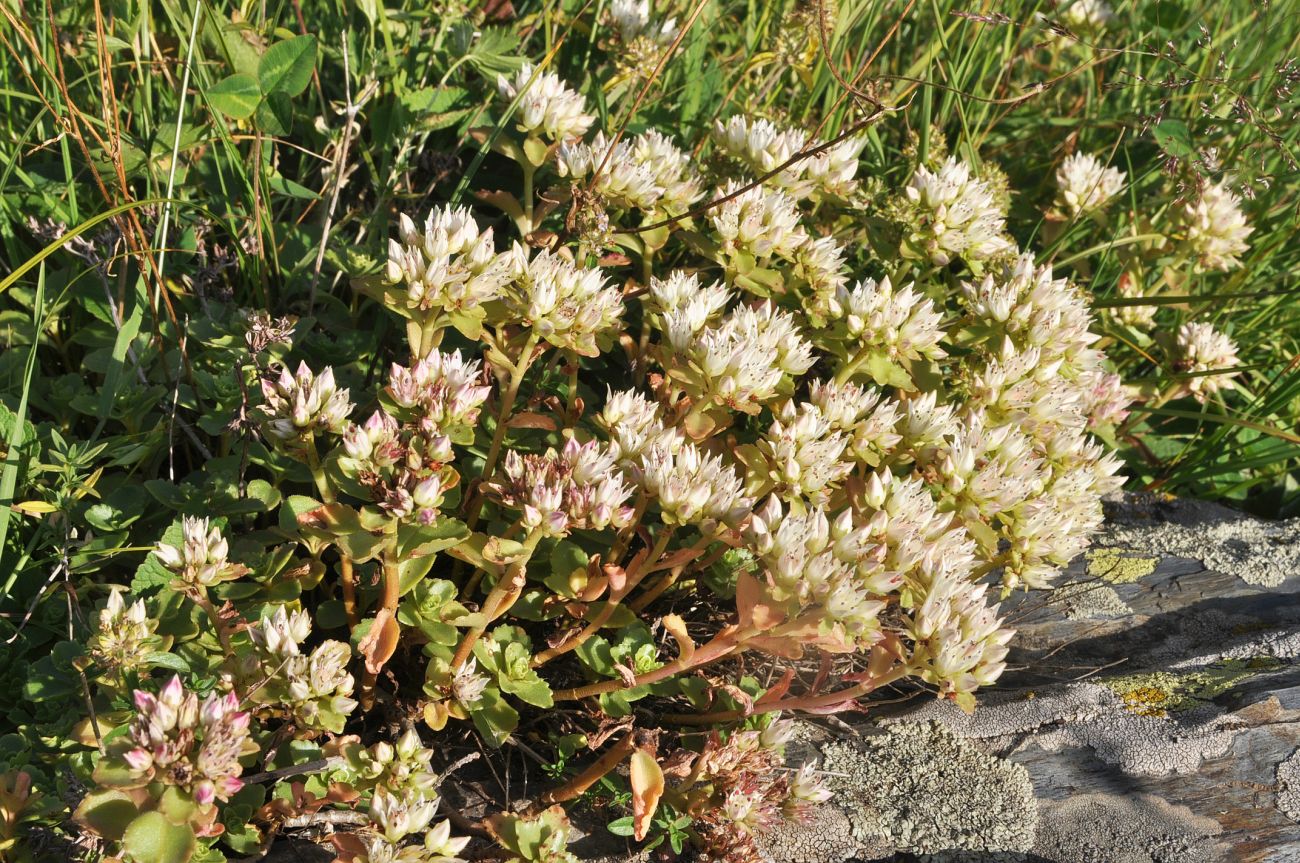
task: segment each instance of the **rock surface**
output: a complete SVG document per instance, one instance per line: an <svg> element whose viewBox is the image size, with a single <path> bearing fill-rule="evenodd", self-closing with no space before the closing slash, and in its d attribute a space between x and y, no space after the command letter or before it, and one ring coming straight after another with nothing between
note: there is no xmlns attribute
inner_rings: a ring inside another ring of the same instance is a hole
<svg viewBox="0 0 1300 863"><path fill-rule="evenodd" d="M1054 592L1027 595L1007 607L1018 630L1008 672L995 690L983 691L976 714L967 717L949 703L916 700L873 715L878 727L861 729L858 740L829 735L810 741L830 773L845 776L829 814L810 827L785 829L770 841L771 858L779 863L841 863L845 860L1019 861L1049 863L1300 863L1300 521L1265 523L1208 503L1129 497L1110 506L1108 527L1086 559L1077 563Z"/></svg>

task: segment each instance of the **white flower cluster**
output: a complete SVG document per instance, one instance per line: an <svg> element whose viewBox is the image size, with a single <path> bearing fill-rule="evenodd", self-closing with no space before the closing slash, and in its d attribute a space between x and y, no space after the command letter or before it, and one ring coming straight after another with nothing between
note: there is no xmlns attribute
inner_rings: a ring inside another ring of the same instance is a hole
<svg viewBox="0 0 1300 863"><path fill-rule="evenodd" d="M500 97L507 103L519 98L514 118L518 129L530 136L542 137L554 142L562 142L583 137L596 118L585 112L585 101L581 95L568 88L557 74L537 70L529 63L524 63L511 80L500 74L497 84Z"/></svg>
<svg viewBox="0 0 1300 863"><path fill-rule="evenodd" d="M955 258L962 258L969 263L982 261L1011 250L1014 246L1004 233L1005 213L989 184L973 177L969 165L950 157L936 172L920 165L904 190L907 234L900 251L905 258L928 260L938 266L945 266Z"/></svg>
<svg viewBox="0 0 1300 863"><path fill-rule="evenodd" d="M1231 338L1215 329L1212 324L1197 322L1186 322L1177 331L1175 369L1179 372L1192 375L1184 384L1185 388L1200 401L1205 402L1220 390L1234 388L1233 377L1240 373L1234 370L1240 363L1237 353L1237 347Z"/></svg>
<svg viewBox="0 0 1300 863"><path fill-rule="evenodd" d="M612 0L609 9L610 19L618 31L621 40L628 43L639 38L647 38L657 44L667 44L675 38L679 29L675 17L669 17L660 22L653 22L649 0Z"/></svg>
<svg viewBox="0 0 1300 863"><path fill-rule="evenodd" d="M263 433L273 441L283 444L295 443L310 435L318 433L341 434L353 407L348 389L336 387L332 368L327 366L316 376L303 361L294 374L283 368L277 377L263 379L261 383L264 402L259 408Z"/></svg>
<svg viewBox="0 0 1300 863"><path fill-rule="evenodd" d="M652 210L663 196L664 190L650 164L635 157L635 143L621 139L609 153L611 142L599 131L591 142L575 141L561 145L556 154L556 169L559 176L581 181L592 175L604 163L593 187L609 204L622 209Z"/></svg>
<svg viewBox="0 0 1300 863"><path fill-rule="evenodd" d="M933 301L919 293L913 284L896 290L887 276L878 281L865 279L851 289L841 286L822 308L827 317L838 322L854 345L894 360L939 359L948 355L939 345L944 336L941 314L934 308Z"/></svg>
<svg viewBox="0 0 1300 863"><path fill-rule="evenodd" d="M765 176L784 164L797 154L822 146L823 142L792 129L782 129L766 119L751 120L743 115L734 115L725 122L715 121L712 139L723 152L743 165L757 176ZM817 194L848 198L857 190L856 176L859 156L866 142L861 136L847 139L811 156L796 161L771 178L770 182L798 200Z"/></svg>
<svg viewBox="0 0 1300 863"><path fill-rule="evenodd" d="M480 408L490 394L491 387L481 384L481 366L479 361L466 361L458 351L447 353L435 350L409 368L392 364L387 392L397 407L417 411L426 432L452 433L454 429L471 428L476 424ZM365 448L355 433L356 426L351 426L345 433L345 444L355 437L357 450Z"/></svg>
<svg viewBox="0 0 1300 863"><path fill-rule="evenodd" d="M481 230L468 208L455 208L448 206L430 212L421 231L407 215L401 214L399 222L399 239L390 239L385 278L389 285L405 285L407 307L421 311L436 309L446 312L466 311L497 298L510 275L506 259L495 252L492 229Z"/></svg>
<svg viewBox="0 0 1300 863"><path fill-rule="evenodd" d="M720 455L709 455L688 441L675 446L661 444L651 447L643 454L640 465L633 471L641 488L658 503L664 522L671 525L686 524L699 524L707 531L710 526L723 523L734 527L749 511L753 501L743 496L742 480Z"/></svg>
<svg viewBox="0 0 1300 863"><path fill-rule="evenodd" d="M640 394L630 390L617 392L609 390L604 405L594 421L608 437L611 450L616 456L621 467L628 468L635 464L643 454L653 447L674 451L682 444L684 437L680 431L664 423L659 407Z"/></svg>
<svg viewBox="0 0 1300 863"><path fill-rule="evenodd" d="M1093 155L1080 152L1067 157L1058 168L1056 175L1057 191L1057 206L1066 217L1099 212L1123 188L1126 178L1125 172L1105 165Z"/></svg>
<svg viewBox="0 0 1300 863"><path fill-rule="evenodd" d="M689 156L678 147L671 138L654 130L650 130L629 140L621 140L605 159L611 143L601 131L589 143L578 140L560 145L556 158L556 171L562 177L569 177L576 181L589 178L604 161L604 166L593 187L609 204L618 208L678 215L688 210L703 194L699 175L692 166Z"/></svg>
<svg viewBox="0 0 1300 863"><path fill-rule="evenodd" d="M1109 308L1108 313L1116 322L1144 331L1148 331L1155 326L1155 318L1158 307L1154 305L1123 305ZM1116 285L1116 295L1118 299L1131 300L1142 299L1145 295L1143 283L1138 274L1130 271L1122 274Z"/></svg>
<svg viewBox="0 0 1300 863"><path fill-rule="evenodd" d="M597 440L581 444L571 437L559 452L552 449L541 455L519 453L513 450L507 454L504 465L504 478L485 485L486 490L506 505L521 512L520 522L527 531L539 531L546 536L563 536L575 529L602 529L609 526L624 527L631 519L632 509L624 505L632 492L616 468L617 453Z"/></svg>
<svg viewBox="0 0 1300 863"><path fill-rule="evenodd" d="M228 561L228 544L219 527L210 524L209 519L187 516L182 519L182 540L179 547L163 542L153 551L159 562L166 568L176 574L176 585L178 589L194 592L203 592L206 588L240 577L248 571L245 566Z"/></svg>
<svg viewBox="0 0 1300 863"><path fill-rule="evenodd" d="M582 269L562 256L543 250L530 257L524 246L516 245L512 254L512 280L505 292L504 299L508 310L516 320L532 329L539 338L555 346L585 356L599 356L599 341L611 337L619 329L624 308L620 292L607 284L605 274L598 268Z"/></svg>
<svg viewBox="0 0 1300 863"><path fill-rule="evenodd" d="M248 656L241 673L252 703L287 709L301 727L340 733L347 718L358 705L351 697L355 681L346 669L353 655L348 643L327 639L305 654L300 646L311 633L311 615L304 610L288 611L284 605L273 611L264 611L260 621L249 629L248 634L257 649L256 655Z"/></svg>
<svg viewBox="0 0 1300 863"><path fill-rule="evenodd" d="M740 305L715 324L703 310L713 307L717 300L716 291L701 307L689 302L664 314L662 326L665 336L663 363L671 383L682 390L697 406L715 404L752 414L779 393L785 384L808 370L815 361L811 345L801 334L791 315L767 301L755 306Z"/></svg>
<svg viewBox="0 0 1300 863"><path fill-rule="evenodd" d="M137 600L128 607L125 602L123 590L118 589L111 592L105 607L99 614L96 630L88 642L89 653L99 665L112 672L132 671L144 666L150 653L155 652L159 645L159 640L153 636L158 622L150 619L143 600Z"/></svg>
<svg viewBox="0 0 1300 863"><path fill-rule="evenodd" d="M726 252L747 255L760 262L765 262L774 256L786 260L792 260L795 253L806 241L807 235L801 224L801 217L793 198L779 190L756 186L741 192L744 184L733 180L717 193L715 199L730 198L710 211L710 221Z"/></svg>
<svg viewBox="0 0 1300 863"><path fill-rule="evenodd" d="M1185 244L1195 257L1200 268L1228 271L1241 265L1240 257L1248 248L1247 238L1253 231L1240 207L1241 198L1228 188L1226 182L1205 186L1197 199L1186 204L1179 215L1179 224Z"/></svg>

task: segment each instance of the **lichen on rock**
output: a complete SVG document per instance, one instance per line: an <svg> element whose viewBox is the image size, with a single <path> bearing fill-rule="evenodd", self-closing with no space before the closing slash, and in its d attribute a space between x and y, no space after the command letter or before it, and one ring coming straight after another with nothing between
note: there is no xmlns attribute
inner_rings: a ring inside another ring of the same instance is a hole
<svg viewBox="0 0 1300 863"><path fill-rule="evenodd" d="M1027 851L1032 845L1038 820L1032 786L1025 768L989 754L974 742L961 739L938 722L896 723L860 743L830 742L822 745L823 764L838 807L846 814L859 843L883 836L892 846L919 854L955 849L981 851Z"/></svg>

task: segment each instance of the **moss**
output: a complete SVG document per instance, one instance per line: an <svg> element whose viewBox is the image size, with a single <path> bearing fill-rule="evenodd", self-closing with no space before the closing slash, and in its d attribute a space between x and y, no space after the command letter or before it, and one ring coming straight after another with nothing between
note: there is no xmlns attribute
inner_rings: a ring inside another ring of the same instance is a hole
<svg viewBox="0 0 1300 863"><path fill-rule="evenodd" d="M1087 553L1087 570L1089 575L1114 584L1127 584L1132 583L1154 572L1159 558L1135 556L1118 548L1096 548Z"/></svg>

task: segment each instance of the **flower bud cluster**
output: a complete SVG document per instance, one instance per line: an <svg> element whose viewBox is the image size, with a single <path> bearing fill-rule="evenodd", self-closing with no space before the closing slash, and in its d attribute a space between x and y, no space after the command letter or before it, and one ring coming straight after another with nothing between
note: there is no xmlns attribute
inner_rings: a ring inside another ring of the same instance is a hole
<svg viewBox="0 0 1300 863"><path fill-rule="evenodd" d="M602 196L608 204L620 209L653 210L665 193L652 167L634 156L635 142L621 140L611 148L611 141L607 140L603 132L598 132L590 143L577 140L560 146L556 155L556 170L559 176L569 178L576 182L585 180L600 170L591 188Z"/></svg>
<svg viewBox="0 0 1300 863"><path fill-rule="evenodd" d="M1237 347L1231 338L1215 329L1213 325L1201 322L1187 322L1180 327L1176 334L1174 367L1179 372L1192 375L1184 384L1185 388L1200 401L1205 402L1221 390L1234 388L1233 378L1240 373L1234 370L1240 363L1237 353Z"/></svg>
<svg viewBox="0 0 1300 863"><path fill-rule="evenodd" d="M596 118L585 112L585 101L581 95L567 87L557 74L536 70L531 63L524 63L512 79L499 74L497 84L500 98L507 104L518 98L518 103L513 118L519 130L530 136L541 137L553 142L562 142L583 137Z"/></svg>
<svg viewBox="0 0 1300 863"><path fill-rule="evenodd" d="M249 734L249 713L239 711L239 700L233 693L209 696L200 704L197 694L185 690L178 676L174 676L157 695L137 689L134 694L135 716L130 723L129 736L132 746L121 755L132 776L142 783L161 782L190 793L197 804L206 808L218 800L226 801L243 787L239 757Z"/></svg>
<svg viewBox="0 0 1300 863"><path fill-rule="evenodd" d="M720 455L709 455L693 444L685 442L676 447L662 443L649 447L643 454L639 465L632 471L639 485L658 505L664 522L671 525L698 524L705 532L719 523L731 526L737 525L749 511L752 501L744 496L742 480Z"/></svg>
<svg viewBox="0 0 1300 863"><path fill-rule="evenodd" d="M99 613L97 629L88 642L90 654L97 664L114 674L138 670L144 666L150 654L158 649L160 640L154 634L158 622L150 619L143 600L137 600L128 607L125 603L123 590L112 590L106 605Z"/></svg>
<svg viewBox="0 0 1300 863"><path fill-rule="evenodd" d="M310 435L321 433L341 434L353 407L347 388L337 389L332 368L327 366L319 375L315 375L305 363L300 363L296 372L292 374L284 368L277 377L263 379L261 385L264 401L259 407L262 431L272 441L282 444L297 442Z"/></svg>
<svg viewBox="0 0 1300 863"><path fill-rule="evenodd" d="M1012 250L1012 242L1004 235L1005 209L996 199L993 188L987 183L973 177L969 165L950 157L935 172L923 165L917 168L905 190L902 208L906 234L900 253L906 258L928 260L936 266L945 266L956 257L971 263L976 263Z"/></svg>
<svg viewBox="0 0 1300 863"><path fill-rule="evenodd" d="M733 732L724 740L717 732L711 733L693 766L692 775L696 777L696 788L708 789L713 805L702 811L695 824L710 859L746 861L762 859L754 839L784 821L799 823L806 819L815 805L829 800L831 795L817 774L814 763L806 763L793 772L785 767L784 744L794 730L793 722L775 718L765 730L741 730Z"/></svg>
<svg viewBox="0 0 1300 863"><path fill-rule="evenodd" d="M464 359L459 351L447 353L435 350L409 368L395 364L391 367L387 395L398 408L415 412L420 430L428 436L446 435L455 438L473 430L481 407L491 393L491 387L482 383L481 363ZM345 435L345 446L351 440L359 450L365 449L362 439L356 436L356 426L350 426ZM349 448L349 455L359 458Z"/></svg>
<svg viewBox="0 0 1300 863"><path fill-rule="evenodd" d="M1248 250L1247 238L1254 231L1241 209L1241 198L1229 189L1226 181L1204 186L1196 200L1188 202L1178 215L1177 226L1184 243L1200 269L1232 270L1241 265L1240 256Z"/></svg>
<svg viewBox="0 0 1300 863"><path fill-rule="evenodd" d="M896 290L887 276L878 282L872 279L861 281L852 290L841 285L822 308L824 315L837 323L835 331L842 341L841 329L850 342L863 350L895 360L940 359L947 355L939 345L944 336L941 313L935 310L932 300L922 296L912 284Z"/></svg>
<svg viewBox="0 0 1300 863"><path fill-rule="evenodd" d="M396 519L411 519L429 526L437 520L445 494L458 482L458 474L448 465L454 457L452 442L441 426L425 415L411 423L401 424L386 411L378 410L361 426L351 424L344 432L344 456L338 461L343 473L359 483L383 512ZM477 406L469 407L472 400L462 387L455 392L447 391L445 401L436 395L431 398L429 410L436 413L441 411L445 421L469 422L463 418L477 413ZM394 387L406 394L408 377L419 373L419 364L412 371L394 367ZM412 396L411 407L423 406L422 396ZM460 407L450 407L458 398Z"/></svg>
<svg viewBox="0 0 1300 863"><path fill-rule="evenodd" d="M737 181L732 181L715 194L715 199L728 199L710 210L709 218L725 252L750 256L758 262L765 262L774 257L791 261L796 251L808 239L795 200L783 191L756 186L740 192L744 185Z"/></svg>
<svg viewBox="0 0 1300 863"><path fill-rule="evenodd" d="M1062 215L1068 218L1100 212L1112 198L1123 189L1126 179L1125 172L1105 165L1093 155L1080 152L1067 157L1058 168L1056 174L1057 194L1056 205Z"/></svg>
<svg viewBox="0 0 1300 863"><path fill-rule="evenodd" d="M716 324L711 324L706 312L717 300L712 298L702 303L688 303L664 314L662 324L666 337L663 362L670 380L698 405L712 403L753 414L779 393L787 382L808 370L815 361L811 344L801 335L792 315L766 301L756 306L740 305Z"/></svg>
<svg viewBox="0 0 1300 863"><path fill-rule="evenodd" d="M164 542L159 544L154 553L160 564L177 575L173 585L175 589L192 593L202 593L212 586L238 578L248 572L246 566L228 561L228 545L219 528L203 518L185 516L182 521L182 540L179 547Z"/></svg>
<svg viewBox="0 0 1300 863"><path fill-rule="evenodd" d="M446 313L463 312L475 309L499 296L510 275L508 260L495 252L492 229L481 230L468 208L447 206L428 213L422 231L405 213L399 217L399 239L389 239L388 258L384 276L388 285L404 285L406 307L413 312L440 311Z"/></svg>
<svg viewBox="0 0 1300 863"><path fill-rule="evenodd" d="M559 348L585 356L599 356L602 344L607 344L620 327L624 306L619 290L608 285L605 276L599 268L581 269L562 256L543 250L530 257L524 247L517 244L512 254L512 280L504 296L508 311L515 320L531 328L539 338Z"/></svg>
<svg viewBox="0 0 1300 863"><path fill-rule="evenodd" d="M1155 317L1158 307L1154 305L1123 305L1109 308L1107 312L1112 319L1119 323L1146 332L1155 327ZM1116 285L1116 298L1127 300L1142 299L1145 295L1145 289L1139 274L1130 270L1121 275Z"/></svg>
<svg viewBox="0 0 1300 863"><path fill-rule="evenodd" d="M513 450L507 454L504 464L504 477L483 486L487 492L507 506L520 511L522 526L529 531L538 531L547 536L563 536L575 529L623 528L632 518L632 509L624 505L632 491L616 468L617 455L612 449L594 440L582 445L571 437L559 451L550 448L545 454L522 454Z"/></svg>
<svg viewBox="0 0 1300 863"><path fill-rule="evenodd" d="M424 746L415 728L409 728L400 735L395 743L380 741L369 747L362 747L355 737L347 739L341 749L350 783L363 790L383 790L399 797L415 797L437 801L437 773L432 766L433 749Z"/></svg>
<svg viewBox="0 0 1300 863"><path fill-rule="evenodd" d="M848 283L844 249L833 235L816 238L809 237L795 252L793 262L796 274L807 284L809 294L805 302L806 308L813 321L821 326L827 318L839 317L841 313L834 312L840 293Z"/></svg>
<svg viewBox="0 0 1300 863"><path fill-rule="evenodd" d="M731 116L726 122L714 121L713 140L722 152L743 165L756 176L766 176L787 162L797 154L822 146L823 142L792 129L782 129L766 119L751 120L742 114ZM844 198L851 196L857 189L855 178L858 166L858 157L866 142L864 137L847 139L814 155L803 158L789 165L767 181L784 190L797 200L819 193Z"/></svg>
<svg viewBox="0 0 1300 863"><path fill-rule="evenodd" d="M870 538L870 527L855 524L853 511L845 509L832 520L824 510L784 511L779 500L773 495L753 514L743 534L763 566L768 598L783 608L791 619L810 608L820 613L823 646L838 652L871 646L881 638L879 615L887 605L883 598L903 584L903 574L889 569L883 564L888 550Z"/></svg>
<svg viewBox="0 0 1300 863"><path fill-rule="evenodd" d="M348 644L334 640L324 641L308 653L304 653L300 645L311 633L311 617L305 610L287 611L284 605L273 611L265 611L259 621L248 630L256 651L245 659L239 672L253 703L288 711L298 726L307 729L340 733L346 719L358 705L353 698L354 679L346 670L353 654Z"/></svg>

